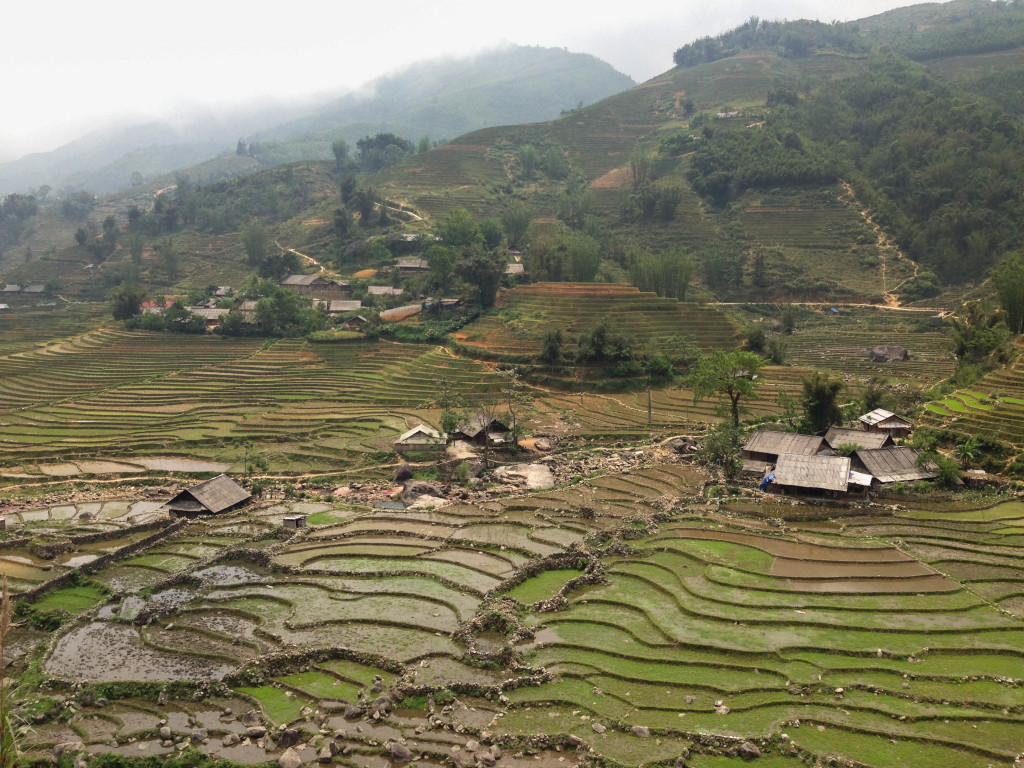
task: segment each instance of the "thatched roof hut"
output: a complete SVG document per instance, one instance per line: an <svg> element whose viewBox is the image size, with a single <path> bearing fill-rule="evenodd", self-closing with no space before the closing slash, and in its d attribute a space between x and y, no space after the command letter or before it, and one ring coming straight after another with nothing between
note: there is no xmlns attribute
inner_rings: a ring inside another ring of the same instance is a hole
<svg viewBox="0 0 1024 768"><path fill-rule="evenodd" d="M920 452L905 446L893 446L872 450L859 450L854 453L858 466L862 468L880 483L910 482L938 477L938 468L931 461L921 466L917 463Z"/></svg>
<svg viewBox="0 0 1024 768"><path fill-rule="evenodd" d="M164 505L173 517L194 517L212 514L218 514L241 506L251 498L250 493L226 475L223 474L182 491Z"/></svg>
<svg viewBox="0 0 1024 768"><path fill-rule="evenodd" d="M839 492L846 492L848 487L851 465L850 457L782 454L778 458L774 472L774 482L777 486L801 490L819 490Z"/></svg>

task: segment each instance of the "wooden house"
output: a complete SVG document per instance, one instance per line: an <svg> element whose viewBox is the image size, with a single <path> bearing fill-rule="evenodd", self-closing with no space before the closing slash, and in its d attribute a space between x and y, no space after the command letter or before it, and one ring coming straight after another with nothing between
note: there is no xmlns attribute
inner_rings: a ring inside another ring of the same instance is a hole
<svg viewBox="0 0 1024 768"><path fill-rule="evenodd" d="M781 454L814 455L822 451L825 446L824 438L818 436L806 435L765 430L759 430L754 432L742 448L742 458L745 460L768 463L774 463Z"/></svg>
<svg viewBox="0 0 1024 768"><path fill-rule="evenodd" d="M766 479L784 493L826 492L831 494L847 492L850 483L851 461L849 457L813 455L780 454L774 469Z"/></svg>
<svg viewBox="0 0 1024 768"><path fill-rule="evenodd" d="M395 450L401 452L426 450L445 445L445 438L440 432L428 426L420 424L399 436L394 442Z"/></svg>
<svg viewBox="0 0 1024 768"><path fill-rule="evenodd" d="M329 280L318 274L312 275L289 275L279 282L280 286L294 291L302 295L326 302L335 299L345 299L351 297L351 286L347 281Z"/></svg>
<svg viewBox="0 0 1024 768"><path fill-rule="evenodd" d="M913 482L938 477L938 470L934 463L918 464L920 452L905 446L890 446L885 448L859 450L854 453L854 469L865 472L874 478L874 484L887 484L899 482Z"/></svg>
<svg viewBox="0 0 1024 768"><path fill-rule="evenodd" d="M418 258L398 258L395 264L402 276L410 276L425 273L429 271L429 264L426 259Z"/></svg>
<svg viewBox="0 0 1024 768"><path fill-rule="evenodd" d="M488 419L483 413L477 412L466 422L461 423L453 432L453 438L480 445L492 444L492 445L505 443L511 430L508 425L498 419Z"/></svg>
<svg viewBox="0 0 1024 768"><path fill-rule="evenodd" d="M208 515L218 514L235 509L245 504L251 497L250 493L226 475L223 474L182 491L164 505L172 517L195 518Z"/></svg>
<svg viewBox="0 0 1024 768"><path fill-rule="evenodd" d="M831 427L825 435L825 443L834 450L843 445L855 445L861 449L876 449L896 445L891 435L885 432L870 432L865 430Z"/></svg>
<svg viewBox="0 0 1024 768"><path fill-rule="evenodd" d="M887 433L893 437L905 437L909 435L913 425L910 421L887 410L880 408L860 416L859 420L862 430Z"/></svg>
<svg viewBox="0 0 1024 768"><path fill-rule="evenodd" d="M367 294L373 296L378 296L393 297L402 295L403 291L401 288L394 288L390 286L380 286L372 285L367 287Z"/></svg>

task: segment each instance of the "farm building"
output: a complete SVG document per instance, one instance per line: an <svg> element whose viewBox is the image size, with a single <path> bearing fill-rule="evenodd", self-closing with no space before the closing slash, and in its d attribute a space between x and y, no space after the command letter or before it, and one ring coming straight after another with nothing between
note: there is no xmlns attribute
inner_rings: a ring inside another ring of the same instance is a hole
<svg viewBox="0 0 1024 768"><path fill-rule="evenodd" d="M225 315L229 314L230 310L222 308L199 306L188 306L184 308L191 313L203 317L208 328L213 328L218 326Z"/></svg>
<svg viewBox="0 0 1024 768"><path fill-rule="evenodd" d="M861 416L859 420L862 430L887 433L894 437L905 437L909 435L913 424L908 420L884 409L879 408Z"/></svg>
<svg viewBox="0 0 1024 768"><path fill-rule="evenodd" d="M921 465L917 463L919 452L904 446L891 446L886 448L858 450L854 453L855 467L858 471L863 471L871 475L878 484L886 484L898 482L910 482L935 478L938 474L937 467L932 463Z"/></svg>
<svg viewBox="0 0 1024 768"><path fill-rule="evenodd" d="M425 273L430 270L427 260L420 258L401 258L396 260L395 265L403 276Z"/></svg>
<svg viewBox="0 0 1024 768"><path fill-rule="evenodd" d="M367 318L361 315L356 315L339 323L338 327L345 330L362 330L369 322Z"/></svg>
<svg viewBox="0 0 1024 768"><path fill-rule="evenodd" d="M251 497L250 493L226 475L223 474L182 491L164 505L172 517L193 518L206 515L217 514L243 506Z"/></svg>
<svg viewBox="0 0 1024 768"><path fill-rule="evenodd" d="M863 430L832 427L827 432L824 439L827 445L834 450L843 445L854 445L862 449L876 449L896 445L891 435L884 432L870 432Z"/></svg>
<svg viewBox="0 0 1024 768"><path fill-rule="evenodd" d="M477 412L468 421L460 424L453 433L453 438L480 445L489 444L500 444L506 442L510 430L509 426L498 419L490 419L481 412Z"/></svg>
<svg viewBox="0 0 1024 768"><path fill-rule="evenodd" d="M402 295L403 291L401 288L394 288L390 286L380 286L372 285L367 287L367 294L373 296L398 296Z"/></svg>
<svg viewBox="0 0 1024 768"><path fill-rule="evenodd" d="M832 493L847 492L850 481L851 459L847 457L807 455L783 454L778 457L775 468L768 479L784 492L822 491Z"/></svg>
<svg viewBox="0 0 1024 768"><path fill-rule="evenodd" d="M817 454L826 447L824 438L817 436L806 435L765 430L757 430L749 439L742 449L742 458L746 461L773 463L781 454L813 455Z"/></svg>
<svg viewBox="0 0 1024 768"><path fill-rule="evenodd" d="M280 281L279 286L295 291L301 295L324 301L329 301L333 299L344 299L351 296L351 285L346 281L329 280L319 275L289 275Z"/></svg>
<svg viewBox="0 0 1024 768"><path fill-rule="evenodd" d="M358 311L362 308L361 302L357 300L332 300L327 303L326 311L330 315Z"/></svg>
<svg viewBox="0 0 1024 768"><path fill-rule="evenodd" d="M395 440L394 445L396 451L408 451L425 450L445 444L444 436L433 428L420 424L404 433Z"/></svg>

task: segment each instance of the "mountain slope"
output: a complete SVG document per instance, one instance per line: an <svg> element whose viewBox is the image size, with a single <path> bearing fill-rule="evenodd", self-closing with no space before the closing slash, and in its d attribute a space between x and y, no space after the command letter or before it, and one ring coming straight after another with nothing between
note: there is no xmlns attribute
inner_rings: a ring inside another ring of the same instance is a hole
<svg viewBox="0 0 1024 768"><path fill-rule="evenodd" d="M365 135L389 131L415 140L425 134L442 139L484 126L551 119L563 110L587 103L632 86L632 80L595 57L552 48L510 47L467 59L426 62L370 83L365 88L320 107L271 104L259 109L241 110L223 117L205 113L180 124L157 122L97 132L49 153L39 153L0 166L0 194L33 190L45 184L59 190L85 189L103 194L176 170L181 170L223 154L233 154L240 136L250 142L249 151L265 167L288 162L331 158L331 142L341 136L351 143ZM243 172L250 168L245 164L224 173Z"/></svg>

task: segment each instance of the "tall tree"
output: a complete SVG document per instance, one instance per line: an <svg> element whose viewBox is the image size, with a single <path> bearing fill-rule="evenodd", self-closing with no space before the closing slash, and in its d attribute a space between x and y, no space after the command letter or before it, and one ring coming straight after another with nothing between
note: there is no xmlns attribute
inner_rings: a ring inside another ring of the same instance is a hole
<svg viewBox="0 0 1024 768"><path fill-rule="evenodd" d="M533 218L533 213L529 208L517 203L510 206L502 215L501 220L509 248L517 249L525 243L526 236Z"/></svg>
<svg viewBox="0 0 1024 768"><path fill-rule="evenodd" d="M759 373L763 360L759 355L739 349L729 352L720 349L716 349L698 360L689 378L689 384L693 391L694 402L710 397L725 395L729 401L728 411L734 427L738 427L742 400L757 399L757 388L760 384Z"/></svg>
<svg viewBox="0 0 1024 768"><path fill-rule="evenodd" d="M837 399L844 388L843 380L831 378L828 374L816 370L813 376L802 379L802 402L807 418L815 432L819 432L827 430L832 426L842 423L843 419L843 413Z"/></svg>
<svg viewBox="0 0 1024 768"><path fill-rule="evenodd" d="M457 248L481 243L483 239L478 225L467 209L460 207L455 207L436 225L435 230L437 235L445 245Z"/></svg>
<svg viewBox="0 0 1024 768"><path fill-rule="evenodd" d="M992 280L997 292L1002 308L1006 314L1006 322L1009 329L1016 334L1024 333L1024 252L1019 251L1006 255L1003 261L992 273Z"/></svg>
<svg viewBox="0 0 1024 768"><path fill-rule="evenodd" d="M268 246L268 234L260 219L254 218L241 229L242 242L250 265L259 266L266 257Z"/></svg>
<svg viewBox="0 0 1024 768"><path fill-rule="evenodd" d="M476 289L477 300L481 307L490 307L494 304L499 285L506 266L506 259L500 254L488 251L479 246L474 245L465 247L456 265L456 273Z"/></svg>
<svg viewBox="0 0 1024 768"><path fill-rule="evenodd" d="M530 144L526 144L520 148L518 153L519 161L524 177L528 179L533 176L540 162L540 153L534 145Z"/></svg>

